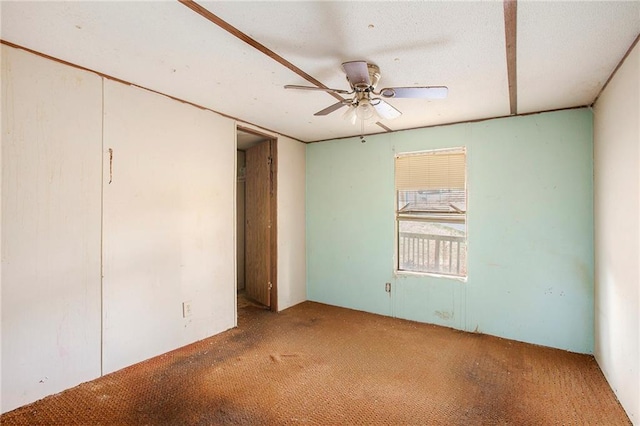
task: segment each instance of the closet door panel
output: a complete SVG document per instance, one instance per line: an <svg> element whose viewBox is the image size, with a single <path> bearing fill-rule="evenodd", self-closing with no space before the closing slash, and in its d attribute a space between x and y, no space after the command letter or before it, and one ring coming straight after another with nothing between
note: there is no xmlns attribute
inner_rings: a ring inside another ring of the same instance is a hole
<svg viewBox="0 0 640 426"><path fill-rule="evenodd" d="M103 364L105 374L212 335L235 325L235 197L235 122L214 114L147 91L108 81L105 85L104 107L103 242L103 316Z"/></svg>
<svg viewBox="0 0 640 426"><path fill-rule="evenodd" d="M98 76L3 45L2 51L2 238L2 270L1 332L2 338L1 399L4 412L100 376L100 287L102 92L102 80Z"/></svg>

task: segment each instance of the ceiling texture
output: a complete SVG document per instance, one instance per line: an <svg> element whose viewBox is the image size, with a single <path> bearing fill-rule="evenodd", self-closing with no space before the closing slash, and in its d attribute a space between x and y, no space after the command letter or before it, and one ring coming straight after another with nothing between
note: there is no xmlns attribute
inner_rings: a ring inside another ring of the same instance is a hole
<svg viewBox="0 0 640 426"><path fill-rule="evenodd" d="M23 48L200 106L262 128L307 142L498 117L591 105L640 33L640 1L474 1L387 1L383 2L327 1L179 1L101 2L78 1L62 2L1 1L0 6L2 43ZM342 109L323 117L312 115L337 101L331 94L319 91L285 90L283 85L319 85L339 89L350 89L340 63L362 60L379 65L382 74L378 88L397 86L448 86L450 95L444 100L392 99L387 101L404 114L400 118L361 125L342 120Z"/></svg>

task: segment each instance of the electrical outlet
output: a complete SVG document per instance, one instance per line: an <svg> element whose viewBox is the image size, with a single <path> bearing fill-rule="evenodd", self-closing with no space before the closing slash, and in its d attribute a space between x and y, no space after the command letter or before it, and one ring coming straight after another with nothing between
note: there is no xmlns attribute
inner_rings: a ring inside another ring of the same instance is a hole
<svg viewBox="0 0 640 426"><path fill-rule="evenodd" d="M391 284L392 283L388 282L386 283L385 284L385 291L389 293L391 292Z"/></svg>
<svg viewBox="0 0 640 426"><path fill-rule="evenodd" d="M192 312L192 308L191 301L186 301L182 303L183 317L185 318L191 316Z"/></svg>

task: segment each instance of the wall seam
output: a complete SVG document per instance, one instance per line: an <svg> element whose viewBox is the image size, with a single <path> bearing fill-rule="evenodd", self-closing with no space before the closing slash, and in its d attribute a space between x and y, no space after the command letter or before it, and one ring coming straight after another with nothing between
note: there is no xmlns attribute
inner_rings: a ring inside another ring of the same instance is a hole
<svg viewBox="0 0 640 426"><path fill-rule="evenodd" d="M100 231L100 376L104 376L104 362L103 358L104 354L104 131L105 133L104 124L105 121L104 116L105 114L104 91L105 80L103 76L101 79L101 160L101 171L100 175L101 179L100 188L100 214L101 218L100 223L101 228Z"/></svg>

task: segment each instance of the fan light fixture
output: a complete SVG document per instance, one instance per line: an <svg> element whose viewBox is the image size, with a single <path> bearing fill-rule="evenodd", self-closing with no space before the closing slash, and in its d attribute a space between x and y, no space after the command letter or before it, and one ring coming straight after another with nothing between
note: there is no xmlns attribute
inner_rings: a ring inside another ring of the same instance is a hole
<svg viewBox="0 0 640 426"><path fill-rule="evenodd" d="M364 121L371 119L375 115L375 110L371 103L368 99L361 99L356 108L356 114L358 118Z"/></svg>
<svg viewBox="0 0 640 426"><path fill-rule="evenodd" d="M356 108L355 106L349 106L347 110L345 112L342 117L344 120L349 122L353 125L355 125L357 119Z"/></svg>
<svg viewBox="0 0 640 426"><path fill-rule="evenodd" d="M350 122L353 126L359 121L363 124L365 124L376 121L380 118L379 117L375 109L373 104L367 99L362 99L356 104L351 104L342 116L343 120Z"/></svg>

